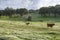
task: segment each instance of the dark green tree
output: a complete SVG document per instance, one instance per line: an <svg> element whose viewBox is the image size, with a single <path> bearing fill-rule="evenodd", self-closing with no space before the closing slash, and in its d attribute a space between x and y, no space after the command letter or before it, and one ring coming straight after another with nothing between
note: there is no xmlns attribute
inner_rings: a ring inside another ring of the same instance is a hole
<svg viewBox="0 0 60 40"><path fill-rule="evenodd" d="M15 14L15 10L12 8L7 7L6 9L5 7L4 14L5 15L11 17L12 17L13 14Z"/></svg>
<svg viewBox="0 0 60 40"><path fill-rule="evenodd" d="M26 14L28 14L28 10L25 8L20 8L22 9L18 9L16 10L17 14L20 14L22 16Z"/></svg>

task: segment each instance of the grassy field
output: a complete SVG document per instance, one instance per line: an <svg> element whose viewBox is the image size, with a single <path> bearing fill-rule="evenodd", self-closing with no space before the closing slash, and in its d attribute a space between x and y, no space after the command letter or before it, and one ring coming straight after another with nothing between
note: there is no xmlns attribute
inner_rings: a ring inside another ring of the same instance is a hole
<svg viewBox="0 0 60 40"><path fill-rule="evenodd" d="M32 21L33 22L39 22L39 20L42 20L46 22L48 21L49 22L60 22L60 17L42 17L37 13L31 13ZM0 20L5 20L16 21L25 21L26 19L20 16L16 17L12 17L10 18L7 16L2 16L1 15Z"/></svg>
<svg viewBox="0 0 60 40"><path fill-rule="evenodd" d="M30 25L27 26L25 23L26 22L20 21L12 21L4 20L0 20L0 40L60 40L60 22L55 22L56 25L52 28L47 28L46 23L48 22L30 22Z"/></svg>
<svg viewBox="0 0 60 40"><path fill-rule="evenodd" d="M7 16L1 16L0 19L0 40L60 40L60 18L58 17L53 18L55 17L46 17L48 18L44 17L40 17L39 14L33 14L32 12L31 16L32 14L32 20L28 26L25 24L27 22L24 20L25 19L20 17L16 18L10 18ZM54 23L56 24L52 27L54 28L47 28L47 24L46 26L47 23ZM40 20L43 20L43 22L38 21Z"/></svg>

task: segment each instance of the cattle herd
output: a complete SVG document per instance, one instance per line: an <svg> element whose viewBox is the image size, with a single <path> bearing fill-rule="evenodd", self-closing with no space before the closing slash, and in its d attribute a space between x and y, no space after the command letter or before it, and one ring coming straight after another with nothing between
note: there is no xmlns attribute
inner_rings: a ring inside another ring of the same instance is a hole
<svg viewBox="0 0 60 40"><path fill-rule="evenodd" d="M53 28L52 27L56 24L52 23L47 23L47 27ZM29 25L30 23L31 22L26 22L26 25Z"/></svg>

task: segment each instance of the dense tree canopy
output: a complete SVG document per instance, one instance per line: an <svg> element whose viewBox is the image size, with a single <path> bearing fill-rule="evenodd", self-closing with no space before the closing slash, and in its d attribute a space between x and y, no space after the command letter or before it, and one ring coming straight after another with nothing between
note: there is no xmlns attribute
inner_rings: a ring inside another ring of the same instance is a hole
<svg viewBox="0 0 60 40"><path fill-rule="evenodd" d="M39 13L41 16L42 17L54 16L55 17L60 16L60 5L58 5L54 6L44 7L39 8L41 9L35 10L31 10L33 9L29 10L25 8L16 9L10 8L8 7L3 10L0 10L0 16L3 16L1 15L6 16L10 16L10 17L15 14L18 14L22 16L27 14L30 13Z"/></svg>
<svg viewBox="0 0 60 40"><path fill-rule="evenodd" d="M28 12L28 10L24 8L20 8L22 9L18 9L16 10L17 14L20 14L21 16L27 14Z"/></svg>
<svg viewBox="0 0 60 40"><path fill-rule="evenodd" d="M57 5L55 6L43 7L39 9L39 14L42 16L54 16L55 17L60 16L60 5Z"/></svg>

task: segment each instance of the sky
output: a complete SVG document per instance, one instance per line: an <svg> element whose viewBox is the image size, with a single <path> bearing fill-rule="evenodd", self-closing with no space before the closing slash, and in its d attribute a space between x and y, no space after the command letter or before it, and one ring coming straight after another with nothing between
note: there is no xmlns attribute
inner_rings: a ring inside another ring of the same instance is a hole
<svg viewBox="0 0 60 40"><path fill-rule="evenodd" d="M0 10L3 9L7 8L5 7L15 8L13 9L21 8L34 9L38 9L42 7L54 6L58 4L60 4L60 0L0 0Z"/></svg>

